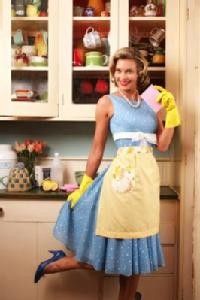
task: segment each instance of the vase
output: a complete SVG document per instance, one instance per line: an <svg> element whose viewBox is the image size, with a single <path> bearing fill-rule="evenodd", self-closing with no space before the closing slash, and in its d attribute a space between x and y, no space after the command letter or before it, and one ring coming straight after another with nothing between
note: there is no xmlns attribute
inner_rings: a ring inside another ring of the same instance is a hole
<svg viewBox="0 0 200 300"><path fill-rule="evenodd" d="M88 5L86 6L91 7L94 9L95 13L96 16L100 16L102 11L105 11L105 4L103 0L89 0Z"/></svg>
<svg viewBox="0 0 200 300"><path fill-rule="evenodd" d="M35 172L35 161L36 163L35 157L29 158L31 157L21 156L17 158L18 162L22 162L24 165L24 166L27 170L28 171L31 185L32 188L36 187Z"/></svg>

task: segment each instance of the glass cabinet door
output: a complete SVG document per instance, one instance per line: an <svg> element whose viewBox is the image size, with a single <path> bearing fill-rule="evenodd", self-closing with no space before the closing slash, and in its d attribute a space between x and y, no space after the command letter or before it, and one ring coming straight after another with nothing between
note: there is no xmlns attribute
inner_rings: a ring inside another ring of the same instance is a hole
<svg viewBox="0 0 200 300"><path fill-rule="evenodd" d="M148 68L152 84L165 86L175 93L178 86L178 50L179 36L178 12L178 1L166 0L130 0L126 1L120 0L119 7L120 15L119 38L119 47L128 46L136 47L146 58L148 62Z"/></svg>
<svg viewBox="0 0 200 300"><path fill-rule="evenodd" d="M58 31L57 33L58 8L57 1L49 0L40 0L36 1L28 0L3 0L3 43L4 47L3 52L4 61L3 65L4 77L4 92L1 101L5 105L1 106L0 113L1 116L33 117L49 117L58 116L58 65L57 61L58 47Z"/></svg>
<svg viewBox="0 0 200 300"><path fill-rule="evenodd" d="M86 120L94 119L94 107L100 97L110 92L111 88L108 65L110 55L117 47L117 37L118 1L108 0L94 0L82 1L72 0L70 8L68 2L66 7L66 1L62 1L62 9L60 9L62 16L60 15L62 35L61 39L62 43L61 64L67 65L63 70L61 84L61 94L63 109L62 108L63 118L68 119ZM71 24L67 21L71 18Z"/></svg>

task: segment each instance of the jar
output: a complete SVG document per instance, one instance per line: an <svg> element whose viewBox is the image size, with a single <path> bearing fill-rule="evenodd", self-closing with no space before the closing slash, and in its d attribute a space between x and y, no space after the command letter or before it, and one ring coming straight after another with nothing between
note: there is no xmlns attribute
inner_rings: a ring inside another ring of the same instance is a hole
<svg viewBox="0 0 200 300"><path fill-rule="evenodd" d="M152 59L153 64L164 64L165 62L165 54L163 49L157 49L157 51L156 49Z"/></svg>
<svg viewBox="0 0 200 300"><path fill-rule="evenodd" d="M24 0L16 0L15 3L15 10L16 16L22 17L25 16L25 9Z"/></svg>
<svg viewBox="0 0 200 300"><path fill-rule="evenodd" d="M8 184L8 177L11 170L11 169L15 166L17 159L16 153L12 150L12 146L8 144L0 144L0 189L6 189Z"/></svg>
<svg viewBox="0 0 200 300"><path fill-rule="evenodd" d="M93 7L89 7L89 6L85 8L84 11L84 16L86 16L90 17L95 15L94 12L94 8Z"/></svg>

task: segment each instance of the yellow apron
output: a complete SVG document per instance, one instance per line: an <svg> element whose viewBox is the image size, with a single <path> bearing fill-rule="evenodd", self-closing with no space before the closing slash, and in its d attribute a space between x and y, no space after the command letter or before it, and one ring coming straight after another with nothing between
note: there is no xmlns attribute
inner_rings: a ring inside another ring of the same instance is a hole
<svg viewBox="0 0 200 300"><path fill-rule="evenodd" d="M104 178L100 195L96 228L96 234L102 236L112 238L142 238L156 234L159 230L159 193L160 185L158 165L153 155L151 147L144 146L142 147L123 147L118 150L117 155L111 164Z"/></svg>

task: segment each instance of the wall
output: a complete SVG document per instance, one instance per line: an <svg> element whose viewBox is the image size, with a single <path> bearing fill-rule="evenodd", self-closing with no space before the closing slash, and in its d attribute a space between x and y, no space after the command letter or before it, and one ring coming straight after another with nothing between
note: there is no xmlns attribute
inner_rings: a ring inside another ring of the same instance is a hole
<svg viewBox="0 0 200 300"><path fill-rule="evenodd" d="M87 157L91 144L95 126L94 127L94 122L59 122L51 121L53 122L31 121L33 122L25 121L0 121L0 143L3 144L7 143L12 145L16 140L20 142L27 138L32 139L36 138L41 139L45 141L49 147L49 156L52 156L54 152L59 152L62 157ZM112 158L114 156L116 149L110 135L109 137L106 146L104 157L108 158ZM155 153L156 157L167 160L172 160L174 153L174 147L173 144L168 152L164 153Z"/></svg>

